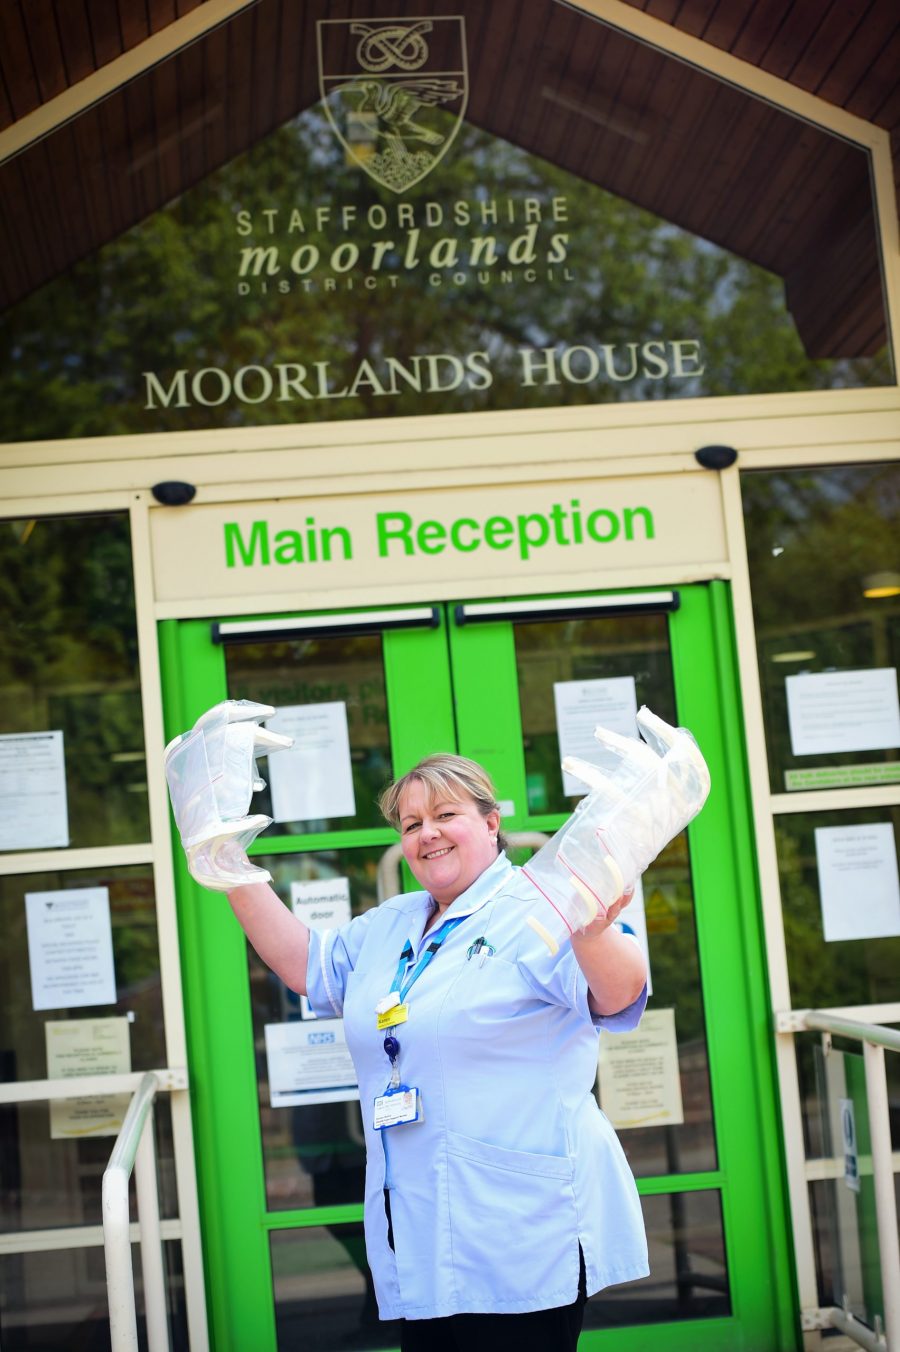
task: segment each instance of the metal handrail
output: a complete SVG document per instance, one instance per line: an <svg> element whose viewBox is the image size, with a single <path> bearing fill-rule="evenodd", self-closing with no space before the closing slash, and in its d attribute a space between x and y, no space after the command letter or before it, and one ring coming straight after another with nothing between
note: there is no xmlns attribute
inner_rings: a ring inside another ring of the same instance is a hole
<svg viewBox="0 0 900 1352"><path fill-rule="evenodd" d="M881 1025L863 1023L841 1017L812 1010L803 1012L802 1019L806 1028L871 1043L889 1050L900 1052L900 1031Z"/></svg>
<svg viewBox="0 0 900 1352"><path fill-rule="evenodd" d="M161 1082L155 1073L147 1071L133 1095L102 1179L102 1211L112 1352L137 1352L138 1344L130 1229L129 1182L131 1171L135 1170L146 1326L149 1352L170 1352L161 1233L160 1226L153 1119L153 1103Z"/></svg>
<svg viewBox="0 0 900 1352"><path fill-rule="evenodd" d="M832 1323L857 1343L873 1352L900 1352L900 1240L894 1180L888 1097L884 1055L886 1050L900 1051L900 1033L880 1025L868 1024L810 1009L799 1016L800 1026L811 1031L820 1031L862 1043L871 1146L877 1229L884 1310L884 1337L877 1327L874 1333L844 1311L834 1308L826 1312Z"/></svg>

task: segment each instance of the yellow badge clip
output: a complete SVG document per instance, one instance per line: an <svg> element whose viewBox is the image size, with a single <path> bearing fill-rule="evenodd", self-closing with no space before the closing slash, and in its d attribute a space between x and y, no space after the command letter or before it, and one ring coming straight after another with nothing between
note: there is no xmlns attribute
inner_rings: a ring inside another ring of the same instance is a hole
<svg viewBox="0 0 900 1352"><path fill-rule="evenodd" d="M397 1004L388 1010L377 1014L377 1028L380 1032L387 1028L406 1022L408 1018L408 1006L405 1004Z"/></svg>

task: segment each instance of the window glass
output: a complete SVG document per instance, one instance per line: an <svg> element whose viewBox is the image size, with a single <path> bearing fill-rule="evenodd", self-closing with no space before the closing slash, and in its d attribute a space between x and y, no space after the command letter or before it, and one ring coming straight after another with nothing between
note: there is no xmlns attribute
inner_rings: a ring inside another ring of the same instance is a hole
<svg viewBox="0 0 900 1352"><path fill-rule="evenodd" d="M900 895L897 888L897 843L900 813L900 807L778 815L775 825L792 1008L840 1007L897 1001L900 966Z"/></svg>
<svg viewBox="0 0 900 1352"><path fill-rule="evenodd" d="M305 1002L275 977L247 945L268 1209L275 1210L362 1203L364 1197L365 1147L358 1095L336 1102L273 1107L266 1049L266 1025L289 1023L311 1016ZM271 872L275 889L288 905L291 901L293 883L348 881L351 915L360 914L378 903L378 868L386 846L286 855L254 855L254 861Z"/></svg>
<svg viewBox="0 0 900 1352"><path fill-rule="evenodd" d="M0 352L6 372L0 422L16 440L887 384L892 382L868 152L555 0L431 14L424 28L417 5L398 3L389 24L403 35L390 46L377 19L364 34L352 21L261 0L183 53L171 57L0 168L0 200L16 202L13 245L0 255ZM239 88L246 98L246 117L226 92Z"/></svg>
<svg viewBox="0 0 900 1352"><path fill-rule="evenodd" d="M3 1312L3 1352L69 1352L72 1348L101 1350L110 1346L109 1314L103 1245L92 1247L0 1255L0 1306ZM181 1246L176 1240L162 1244L171 1352L188 1352L189 1345ZM135 1251L134 1274L138 1336L142 1347L147 1346L141 1267Z"/></svg>
<svg viewBox="0 0 900 1352"><path fill-rule="evenodd" d="M806 1154L815 1160L809 1186L820 1304L843 1306L872 1329L877 1318L884 1322L884 1295L880 1265L865 1062L859 1043L809 1033L797 1041L804 1044L805 1057L798 1045L798 1064L813 1062L814 1080L803 1082L804 1103L815 1137L814 1149ZM900 1069L896 1055L885 1055L889 1099L895 1095Z"/></svg>
<svg viewBox="0 0 900 1352"><path fill-rule="evenodd" d="M899 782L900 778L900 716L898 712L897 673L900 657L900 465L890 464L747 472L741 479L771 785L773 792Z"/></svg>
<svg viewBox="0 0 900 1352"><path fill-rule="evenodd" d="M298 820L276 820L269 834L294 834L385 825L377 806L377 797L392 776L382 638L380 634L304 638L282 643L227 644L225 652L229 697L257 700L275 707L279 718L269 724L277 730L283 717L319 715L323 721L310 731L297 733L294 751L280 753L280 764L263 775L268 787L254 798L254 811L280 816L290 809L272 801L272 776L285 770L288 756L299 755L302 748L312 751L293 774L306 776L317 775L320 788L344 782L340 814ZM341 737L349 740L349 767L346 763L347 748Z"/></svg>
<svg viewBox="0 0 900 1352"><path fill-rule="evenodd" d="M0 628L0 688L3 700L0 747L6 784L1 849L107 846L148 840L149 824L129 522L124 514L8 520L0 523L0 589L5 622Z"/></svg>
<svg viewBox="0 0 900 1352"><path fill-rule="evenodd" d="M590 725L601 722L625 732L622 710L630 702L633 710L645 703L669 723L677 724L667 615L654 613L514 624L514 633L529 812L549 834L574 808L579 795L567 795L562 773L560 731L573 721L564 704L568 691L586 702ZM632 1169L638 1176L716 1169L716 1152L690 863L687 836L682 832L647 869L641 880L640 894L621 918L639 933L645 928L652 987L651 1009L673 1011L684 1119L680 1125L621 1127L618 1133Z"/></svg>
<svg viewBox="0 0 900 1352"><path fill-rule="evenodd" d="M713 1190L641 1197L647 1235L651 1276L638 1281L621 1284L602 1291L588 1301L585 1312L584 1329L609 1329L635 1324L729 1316L731 1306L725 1250L720 1194Z"/></svg>
<svg viewBox="0 0 900 1352"><path fill-rule="evenodd" d="M515 641L529 814L570 813L581 794L567 793L563 779L557 710L561 682L619 682L598 693L610 704L627 698L619 693L625 681L634 680L633 699L639 709L643 703L668 722L676 722L666 614L639 614L609 618L577 618L536 623L518 623L513 626Z"/></svg>
<svg viewBox="0 0 900 1352"><path fill-rule="evenodd" d="M300 1346L307 1352L334 1352L334 1348L378 1349L399 1347L401 1326L398 1320L379 1322L373 1284L366 1257L362 1222L349 1222L335 1225L272 1232L270 1238L278 1352L293 1352Z"/></svg>
<svg viewBox="0 0 900 1352"><path fill-rule="evenodd" d="M0 877L0 922L5 939L0 951L0 1064L4 1083L52 1078L48 1073L48 1047L54 1037L65 1037L65 1052L56 1058L57 1075L75 1066L90 1074L89 1059L102 1054L105 1065L138 1072L166 1064L154 887L148 865ZM80 1103L69 1111L34 1102L0 1107L3 1158L16 1181L0 1197L1 1229L44 1229L59 1225L100 1224L100 1181L116 1134L107 1124L102 1135L93 1135L103 1115ZM46 939L28 931L26 897L43 894L45 904L62 905L87 893L96 900L96 949L86 926L61 941L68 945L66 962L56 961ZM71 991L79 974L86 979L81 999L100 999L107 992L92 983L91 973L104 942L111 938L113 999L107 1003L82 1003L44 1009L54 981L62 980ZM156 1110L162 1214L177 1214L168 1100L164 1095L159 1097ZM43 948L46 962L37 992L32 972ZM116 1036L112 1054L100 1042L108 1029Z"/></svg>

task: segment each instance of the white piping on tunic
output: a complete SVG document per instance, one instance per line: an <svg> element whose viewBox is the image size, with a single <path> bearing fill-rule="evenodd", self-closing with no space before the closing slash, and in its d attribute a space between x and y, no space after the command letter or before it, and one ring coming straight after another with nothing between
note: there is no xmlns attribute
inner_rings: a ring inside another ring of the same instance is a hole
<svg viewBox="0 0 900 1352"><path fill-rule="evenodd" d="M337 1003L326 965L325 958L328 936L334 932L329 928L322 932L320 944L320 969L327 996L337 1017L342 1017L343 1013L342 1006Z"/></svg>

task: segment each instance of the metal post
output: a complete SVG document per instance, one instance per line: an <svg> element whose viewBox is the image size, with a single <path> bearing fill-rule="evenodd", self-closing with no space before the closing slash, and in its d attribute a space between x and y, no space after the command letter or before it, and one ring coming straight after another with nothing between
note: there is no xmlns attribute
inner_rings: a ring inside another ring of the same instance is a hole
<svg viewBox="0 0 900 1352"><path fill-rule="evenodd" d="M900 1352L900 1241L894 1181L888 1100L883 1046L864 1041L863 1046L872 1151L873 1174L884 1308L885 1334L887 1352Z"/></svg>
<svg viewBox="0 0 900 1352"><path fill-rule="evenodd" d="M149 1352L170 1352L170 1348L163 1253L160 1227L155 1142L153 1126L153 1109L151 1104L138 1144L135 1161L135 1172L145 1313Z"/></svg>
<svg viewBox="0 0 900 1352"><path fill-rule="evenodd" d="M102 1181L102 1209L112 1352L138 1352L138 1347L130 1232L129 1181L144 1126L150 1112L159 1081L154 1073L146 1072L130 1103L114 1146ZM154 1197L148 1204L155 1215L155 1238L160 1274L162 1269L158 1209L155 1199L156 1187L155 1160L151 1158L153 1171L151 1184L146 1163L142 1169L144 1190L152 1188ZM165 1325L165 1341L151 1348L151 1352L168 1352L168 1329ZM148 1295L148 1335L150 1326L149 1307L152 1298L159 1307L158 1295ZM165 1317L165 1299L163 1286L162 1311ZM151 1273L151 1284L157 1279ZM139 1220L141 1196L139 1192Z"/></svg>
<svg viewBox="0 0 900 1352"><path fill-rule="evenodd" d="M120 1168L107 1168L102 1179L102 1206L111 1345L113 1352L138 1352L138 1345L130 1235L128 1173Z"/></svg>

